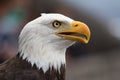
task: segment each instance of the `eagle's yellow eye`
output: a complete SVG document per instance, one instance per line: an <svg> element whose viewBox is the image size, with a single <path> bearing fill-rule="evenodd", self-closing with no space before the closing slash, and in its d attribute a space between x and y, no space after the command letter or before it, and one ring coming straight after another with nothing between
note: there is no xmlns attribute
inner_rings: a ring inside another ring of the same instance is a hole
<svg viewBox="0 0 120 80"><path fill-rule="evenodd" d="M54 28L59 28L61 26L61 22L59 21L54 21L52 24Z"/></svg>

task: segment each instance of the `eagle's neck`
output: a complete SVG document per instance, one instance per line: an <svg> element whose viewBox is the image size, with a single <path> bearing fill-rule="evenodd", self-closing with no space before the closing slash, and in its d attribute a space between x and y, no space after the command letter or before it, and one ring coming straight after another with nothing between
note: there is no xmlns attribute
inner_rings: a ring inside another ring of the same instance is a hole
<svg viewBox="0 0 120 80"><path fill-rule="evenodd" d="M55 68L54 69L59 72L60 72L61 66L66 64L65 55L65 53L66 49L62 47L61 48L48 42L45 46L44 41L42 43L40 40L40 42L36 40L32 41L28 41L28 39L25 44L24 42L26 41L22 41L20 46L19 47L19 51L21 52L20 55L24 61L25 58L28 62L30 62L33 67L35 64L38 69L42 69L45 74L49 69ZM65 44L59 44L59 46L63 45Z"/></svg>

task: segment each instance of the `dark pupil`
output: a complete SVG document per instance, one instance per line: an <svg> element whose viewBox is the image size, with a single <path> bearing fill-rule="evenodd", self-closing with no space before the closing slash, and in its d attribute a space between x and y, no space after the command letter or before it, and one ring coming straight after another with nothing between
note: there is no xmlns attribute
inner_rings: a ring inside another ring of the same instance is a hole
<svg viewBox="0 0 120 80"><path fill-rule="evenodd" d="M56 21L56 25L59 25L58 21L57 23Z"/></svg>

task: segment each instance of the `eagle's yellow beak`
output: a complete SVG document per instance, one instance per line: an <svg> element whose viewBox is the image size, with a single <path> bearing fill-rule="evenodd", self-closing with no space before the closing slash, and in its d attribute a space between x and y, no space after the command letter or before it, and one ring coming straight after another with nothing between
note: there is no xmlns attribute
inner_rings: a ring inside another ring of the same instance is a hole
<svg viewBox="0 0 120 80"><path fill-rule="evenodd" d="M63 37L67 39L72 40L79 41L86 44L87 43L89 42L90 38L90 31L87 25L81 22L77 21L73 21L72 24L73 25L69 28L62 30L58 32L56 32L56 35Z"/></svg>

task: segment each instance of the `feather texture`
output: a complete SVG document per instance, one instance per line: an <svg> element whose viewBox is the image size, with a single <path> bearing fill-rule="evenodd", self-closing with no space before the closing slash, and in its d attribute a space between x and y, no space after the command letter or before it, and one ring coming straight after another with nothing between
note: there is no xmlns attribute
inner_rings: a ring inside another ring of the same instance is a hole
<svg viewBox="0 0 120 80"><path fill-rule="evenodd" d="M21 60L23 59L18 56L20 55L17 55L17 56L11 59L0 65L0 80L64 80L65 78L65 65L61 65L60 70L60 74L58 70L57 72L53 67L48 69L45 74L44 71L42 69L38 70L36 66L36 65L31 66L31 64L25 60Z"/></svg>

